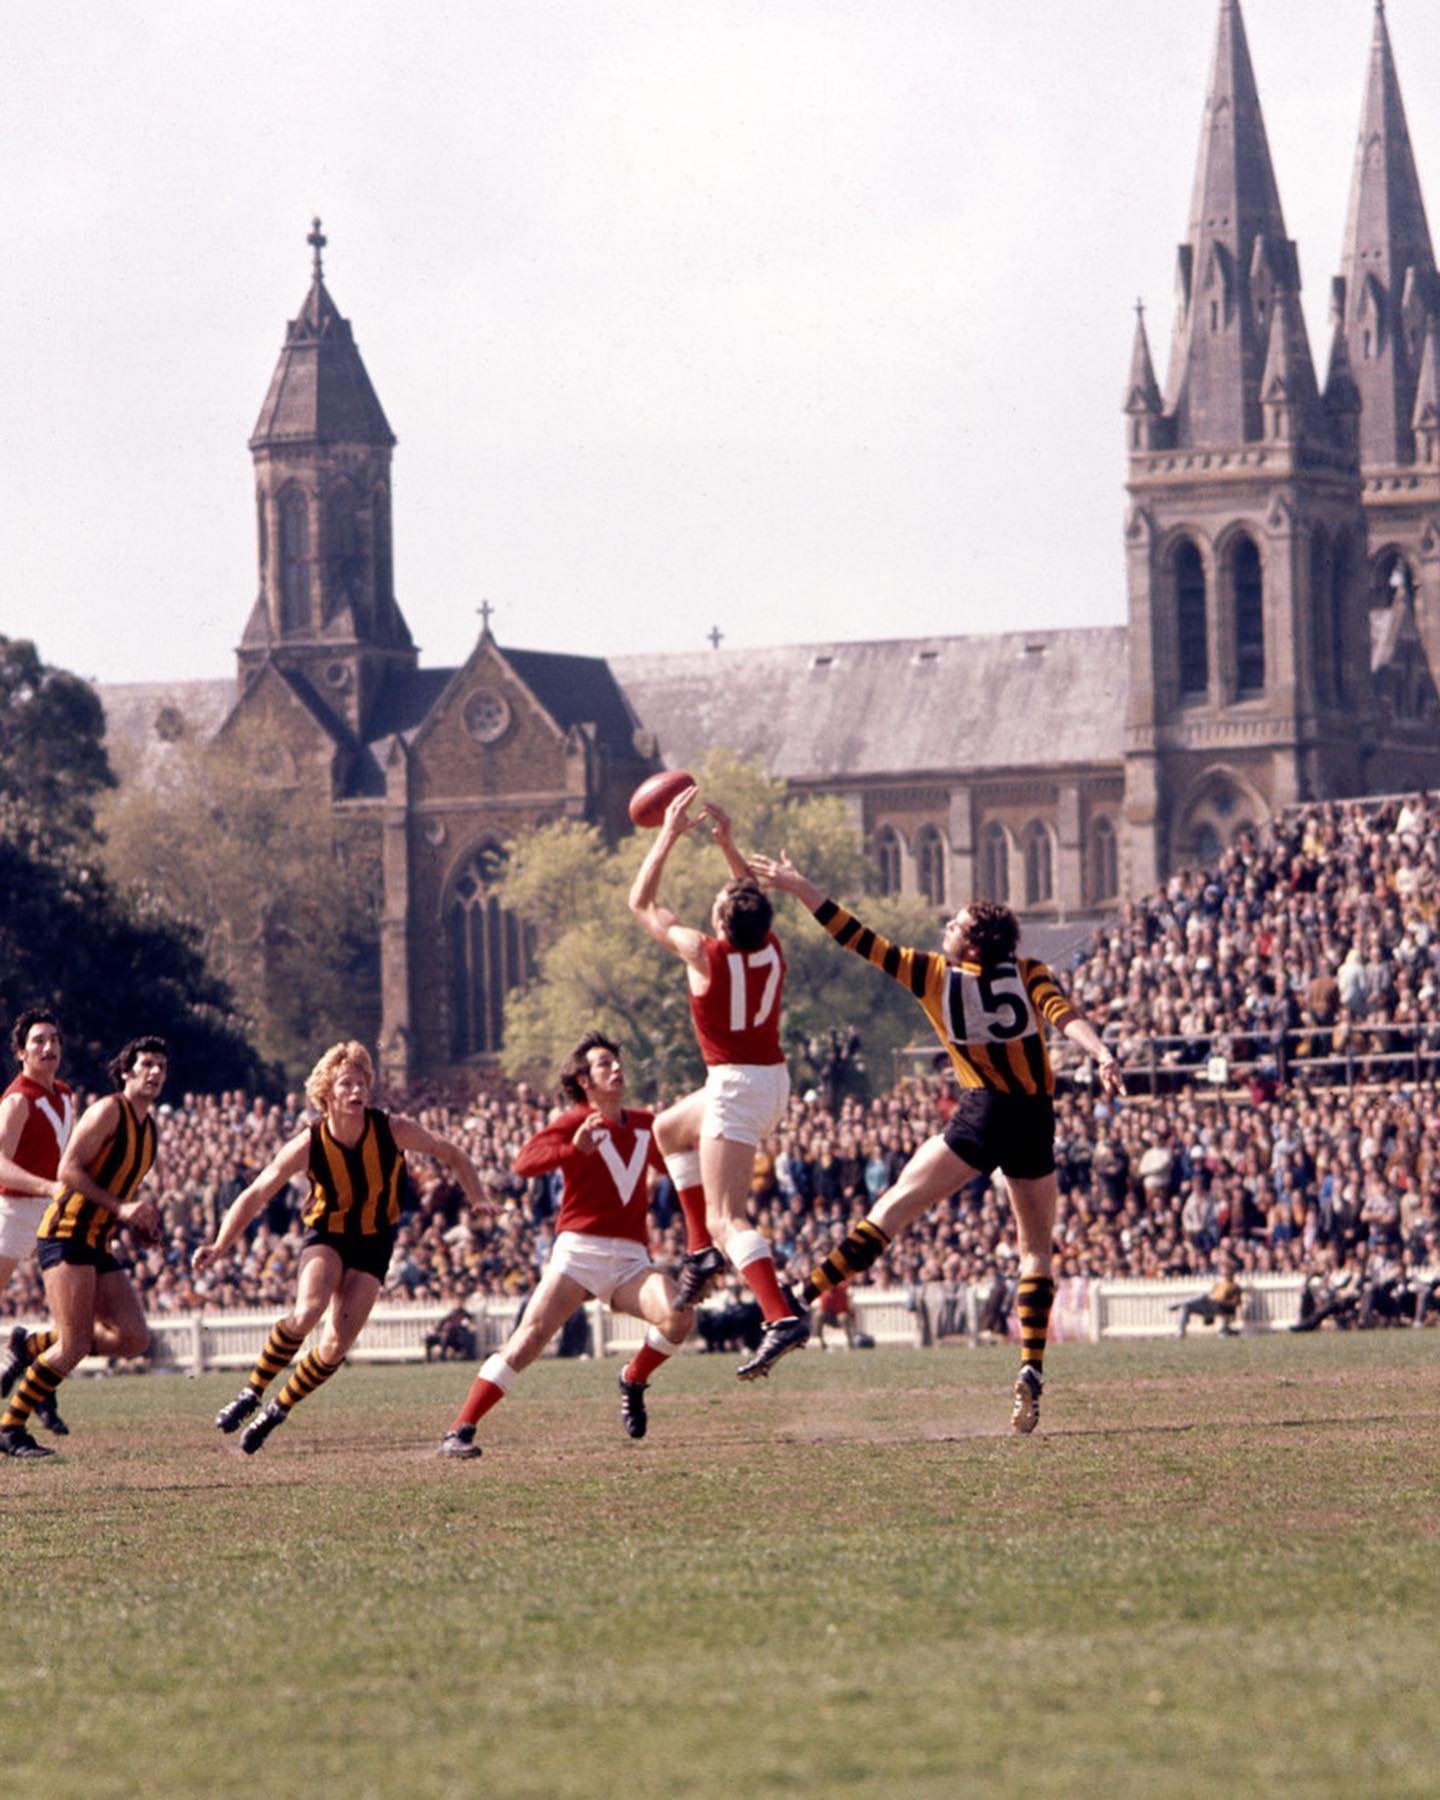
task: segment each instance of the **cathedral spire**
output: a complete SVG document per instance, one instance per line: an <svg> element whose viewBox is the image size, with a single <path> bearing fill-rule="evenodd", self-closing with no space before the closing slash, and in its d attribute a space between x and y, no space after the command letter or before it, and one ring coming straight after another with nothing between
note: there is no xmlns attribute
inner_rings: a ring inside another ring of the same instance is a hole
<svg viewBox="0 0 1440 1800"><path fill-rule="evenodd" d="M1382 2L1377 0L1342 254L1340 291L1350 359L1362 400L1360 432L1362 463L1367 467L1393 466L1413 461L1412 410L1428 318L1440 302L1429 230Z"/></svg>
<svg viewBox="0 0 1440 1800"><path fill-rule="evenodd" d="M1189 447L1229 446L1259 439L1262 433L1260 393L1273 314L1282 297L1298 295L1300 283L1295 245L1287 236L1238 0L1222 0L1203 118L1187 238L1179 250L1177 314L1169 374L1169 411L1174 415L1178 444ZM1308 346L1290 330L1289 355L1309 357Z"/></svg>

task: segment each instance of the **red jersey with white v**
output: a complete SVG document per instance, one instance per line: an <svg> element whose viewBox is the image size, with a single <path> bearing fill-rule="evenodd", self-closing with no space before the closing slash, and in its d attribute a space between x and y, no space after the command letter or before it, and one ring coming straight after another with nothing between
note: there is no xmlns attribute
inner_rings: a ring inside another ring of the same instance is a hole
<svg viewBox="0 0 1440 1800"><path fill-rule="evenodd" d="M65 1082L57 1080L52 1091L21 1073L9 1084L0 1099L21 1093L28 1102L27 1114L12 1159L28 1172L40 1178L53 1181L57 1178L59 1162L72 1131L76 1110L73 1091ZM0 1192L13 1191L0 1186Z"/></svg>
<svg viewBox="0 0 1440 1800"><path fill-rule="evenodd" d="M563 1174L562 1204L556 1230L630 1239L648 1244L646 1170L664 1173L664 1162L654 1142L653 1113L625 1108L618 1123L600 1125L593 1134L595 1148L587 1154L574 1147L573 1136L593 1109L582 1105L569 1109L524 1145L513 1167L522 1178L546 1174L558 1168Z"/></svg>
<svg viewBox="0 0 1440 1800"><path fill-rule="evenodd" d="M786 966L778 939L772 931L759 949L746 952L713 937L702 939L710 982L704 994L690 993L690 1005L699 1046L706 1065L731 1064L770 1066L785 1062L779 1034L781 1004Z"/></svg>

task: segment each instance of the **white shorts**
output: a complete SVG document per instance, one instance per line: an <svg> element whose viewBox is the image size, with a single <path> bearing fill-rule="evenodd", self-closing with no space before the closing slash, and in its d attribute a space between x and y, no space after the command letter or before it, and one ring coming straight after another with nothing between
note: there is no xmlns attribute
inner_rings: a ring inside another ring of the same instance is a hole
<svg viewBox="0 0 1440 1800"><path fill-rule="evenodd" d="M756 1145L776 1128L784 1115L789 1100L790 1078L786 1064L768 1065L715 1065L708 1068L701 1135Z"/></svg>
<svg viewBox="0 0 1440 1800"><path fill-rule="evenodd" d="M557 1235L548 1267L565 1275L587 1289L595 1298L608 1303L616 1288L635 1277L650 1272L654 1267L646 1247L633 1240L566 1231Z"/></svg>
<svg viewBox="0 0 1440 1800"><path fill-rule="evenodd" d="M50 1201L42 1196L0 1194L0 1257L19 1261L30 1255L34 1250L38 1228Z"/></svg>

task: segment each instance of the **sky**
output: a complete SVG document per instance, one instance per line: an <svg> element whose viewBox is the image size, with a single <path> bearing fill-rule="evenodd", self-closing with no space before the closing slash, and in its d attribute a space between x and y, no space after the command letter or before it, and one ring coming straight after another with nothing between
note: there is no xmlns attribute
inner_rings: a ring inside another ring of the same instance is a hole
<svg viewBox="0 0 1440 1800"><path fill-rule="evenodd" d="M1219 0L216 0L55 0L9 12L0 135L10 228L0 286L7 428L0 436L0 634L34 637L47 661L106 682L228 675L257 584L250 436L284 336L309 287L311 216L324 219L326 284L354 333L393 430L396 593L427 667L463 660L488 600L501 645L602 654L703 649L713 627L729 646L1123 622L1123 390L1140 296L1163 385L1177 245L1185 227ZM1372 27L1372 0L1245 0L1243 10L1288 229L1299 248L1312 349L1322 369ZM1440 208L1440 27L1433 0L1389 0L1387 14L1423 187Z"/></svg>

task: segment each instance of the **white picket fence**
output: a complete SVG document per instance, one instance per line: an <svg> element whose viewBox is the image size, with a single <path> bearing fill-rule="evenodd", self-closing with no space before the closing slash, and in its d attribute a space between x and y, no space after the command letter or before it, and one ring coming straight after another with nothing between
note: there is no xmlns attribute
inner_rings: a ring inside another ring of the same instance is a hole
<svg viewBox="0 0 1440 1800"><path fill-rule="evenodd" d="M1187 1280L1068 1280L1061 1282L1051 1323L1052 1342L1175 1336L1179 1304L1208 1292L1211 1279ZM247 1369L255 1360L278 1313L213 1310L182 1315L152 1314L150 1365L198 1373L210 1369ZM441 1305L415 1302L378 1304L350 1355L355 1361L414 1362L425 1360L425 1338L451 1309ZM851 1290L857 1326L878 1347L917 1347L925 1341L925 1310L906 1288ZM1298 1321L1303 1280L1289 1274L1246 1278L1239 1325L1246 1334L1281 1330ZM614 1313L597 1301L585 1306L591 1356L628 1356L641 1344L644 1328L640 1321ZM499 1348L514 1326L517 1302L477 1297L468 1307L481 1356ZM954 1320L967 1317L962 1298L948 1310ZM94 1357L80 1367L93 1373L106 1365ZM844 1348L842 1337L832 1332L826 1347ZM1012 1312L1009 1335L1018 1339L1018 1327ZM698 1332L685 1348L700 1349ZM967 1335L960 1326L945 1341ZM1190 1329L1201 1335L1207 1328L1197 1323Z"/></svg>

